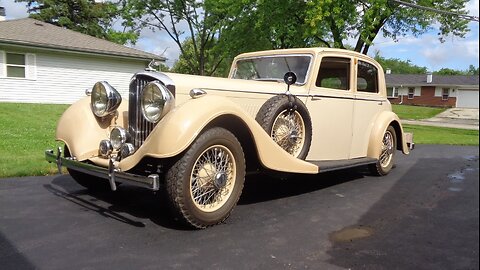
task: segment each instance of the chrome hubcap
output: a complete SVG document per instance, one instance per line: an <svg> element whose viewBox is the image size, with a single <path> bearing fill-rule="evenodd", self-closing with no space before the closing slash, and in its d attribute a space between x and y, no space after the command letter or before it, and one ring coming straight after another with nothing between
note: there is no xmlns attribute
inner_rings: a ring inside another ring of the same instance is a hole
<svg viewBox="0 0 480 270"><path fill-rule="evenodd" d="M272 129L271 136L274 141L286 151L292 155L296 157L299 155L303 147L304 142L305 126L302 118L300 114L296 111L292 112L286 110L279 114L274 123Z"/></svg>
<svg viewBox="0 0 480 270"><path fill-rule="evenodd" d="M387 167L390 163L393 157L394 150L394 142L393 135L390 131L386 131L383 138L382 144L382 148L380 158L380 165L383 167Z"/></svg>

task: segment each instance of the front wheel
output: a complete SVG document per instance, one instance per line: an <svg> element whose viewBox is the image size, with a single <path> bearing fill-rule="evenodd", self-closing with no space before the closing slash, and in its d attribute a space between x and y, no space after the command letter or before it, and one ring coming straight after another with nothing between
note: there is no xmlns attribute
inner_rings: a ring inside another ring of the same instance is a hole
<svg viewBox="0 0 480 270"><path fill-rule="evenodd" d="M397 146L397 140L395 130L392 126L389 126L385 132L382 141L381 152L378 161L374 164L370 165L370 169L373 174L378 176L382 176L386 175L390 172L393 167L395 159L395 153Z"/></svg>
<svg viewBox="0 0 480 270"><path fill-rule="evenodd" d="M165 180L168 195L175 214L179 219L196 228L203 228L223 222L228 217L238 201L243 188L245 176L245 160L243 150L240 143L234 135L226 129L216 127L208 130L201 134L186 151L181 158L174 163L167 172Z"/></svg>

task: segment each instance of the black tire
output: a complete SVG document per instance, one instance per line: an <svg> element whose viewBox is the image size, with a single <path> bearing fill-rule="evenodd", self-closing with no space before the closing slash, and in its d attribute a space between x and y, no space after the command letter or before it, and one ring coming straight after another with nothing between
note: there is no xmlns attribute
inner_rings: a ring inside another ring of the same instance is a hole
<svg viewBox="0 0 480 270"><path fill-rule="evenodd" d="M271 98L264 103L257 114L255 119L260 125L272 138L276 142L286 151L292 155L300 159L305 159L309 151L312 138L312 125L310 116L304 103L300 101L297 97L284 95L278 95ZM283 136L275 134L277 130L281 131ZM276 124L283 119L284 125ZM301 126L303 122L303 127Z"/></svg>
<svg viewBox="0 0 480 270"><path fill-rule="evenodd" d="M389 126L385 132L382 138L382 150L379 157L378 161L374 164L369 165L369 170L370 168L371 173L377 176L383 176L388 174L392 169L394 165L395 161L395 157L397 146L397 140L395 130L393 126Z"/></svg>
<svg viewBox="0 0 480 270"><path fill-rule="evenodd" d="M88 189L93 191L95 190L100 191L98 190L104 191L110 189L110 184L109 186L108 180L83 173L69 168L67 168L67 170L72 178L79 184L84 187ZM64 149L64 156L67 157L71 157L71 155L67 146L65 146Z"/></svg>
<svg viewBox="0 0 480 270"><path fill-rule="evenodd" d="M205 228L222 222L227 219L240 197L245 179L245 158L241 144L233 134L225 129L217 127L207 130L198 137L186 151L168 170L165 176L165 182L169 200L172 206L173 214L181 221L196 228Z"/></svg>

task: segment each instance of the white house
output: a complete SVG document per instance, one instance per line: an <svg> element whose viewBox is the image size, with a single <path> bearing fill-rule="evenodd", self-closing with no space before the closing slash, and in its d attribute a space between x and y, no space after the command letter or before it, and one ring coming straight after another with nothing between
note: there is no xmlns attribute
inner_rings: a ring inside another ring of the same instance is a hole
<svg viewBox="0 0 480 270"><path fill-rule="evenodd" d="M0 21L0 102L47 103L69 104L85 96L85 90L92 87L95 82L106 80L120 92L123 96L127 96L130 79L134 73L144 69L152 59L164 61L163 57L124 46L59 27L33 19L28 18L14 20Z"/></svg>

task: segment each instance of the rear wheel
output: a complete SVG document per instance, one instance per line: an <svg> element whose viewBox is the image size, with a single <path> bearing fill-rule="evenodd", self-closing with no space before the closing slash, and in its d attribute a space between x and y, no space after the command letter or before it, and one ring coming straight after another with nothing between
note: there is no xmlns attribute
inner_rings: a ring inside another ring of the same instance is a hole
<svg viewBox="0 0 480 270"><path fill-rule="evenodd" d="M238 140L232 133L225 129L217 127L208 130L201 134L188 149L181 158L174 163L168 171L165 177L167 192L175 214L179 219L196 228L203 228L223 222L230 214L237 203L243 189L245 174L245 160L243 150Z"/></svg>
<svg viewBox="0 0 480 270"><path fill-rule="evenodd" d="M381 151L378 161L374 164L370 165L369 167L371 171L374 175L381 176L387 175L393 167L395 160L395 153L397 146L397 140L395 130L392 126L389 126L385 132L382 140L382 144Z"/></svg>

